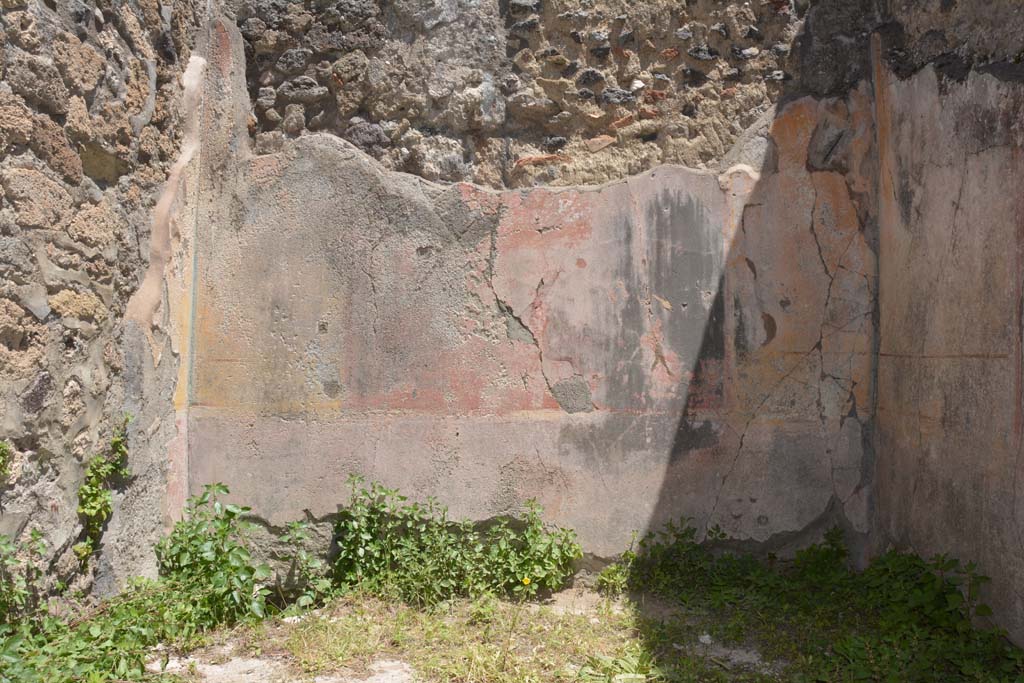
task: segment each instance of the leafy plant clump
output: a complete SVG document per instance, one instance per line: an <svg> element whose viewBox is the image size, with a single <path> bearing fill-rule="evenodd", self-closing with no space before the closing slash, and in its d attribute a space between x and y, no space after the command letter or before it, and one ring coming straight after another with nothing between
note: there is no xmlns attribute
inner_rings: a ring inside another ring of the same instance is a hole
<svg viewBox="0 0 1024 683"><path fill-rule="evenodd" d="M444 507L409 505L397 492L375 484L364 490L355 481L352 502L337 523L339 557L332 567L304 548L307 526L299 522L290 524L283 540L290 549L290 569L301 592L274 605L268 602L271 569L253 558L245 516L249 508L222 502L229 489L220 484L207 486L202 494L189 500L185 516L156 547L160 579L133 581L120 596L89 609L77 608L68 602L54 612L46 602L42 564L45 549L38 535L24 548L0 536L0 683L36 683L66 681L94 683L152 678L144 667L156 644L191 647L211 628L261 618L275 608L300 609L322 603L328 596L357 586L403 598L413 604L429 604L457 595L479 595L497 592L523 597L563 585L580 550L571 531L545 528L538 507L530 505L521 528L503 520L479 530L467 522L448 522ZM115 446L112 470L125 451Z"/></svg>
<svg viewBox="0 0 1024 683"><path fill-rule="evenodd" d="M45 577L44 558L46 547L39 530L31 530L29 542L21 546L15 543L6 535L0 535L0 622L5 622L32 618L39 608L45 595Z"/></svg>
<svg viewBox="0 0 1024 683"><path fill-rule="evenodd" d="M176 524L171 534L159 542L156 549L160 573L180 591L191 596L198 622L216 624L232 622L249 615L260 617L265 615L267 588L261 585L272 575L268 564L255 564L245 541L247 526L241 518L250 508L220 502L219 497L230 493L224 484L207 485L202 495L189 499L186 518Z"/></svg>
<svg viewBox="0 0 1024 683"><path fill-rule="evenodd" d="M85 562L96 550L107 522L112 514L113 508L113 499L112 490L118 480L128 476L127 461L128 452L127 437L127 426L130 418L125 418L123 423L115 430L107 452L96 455L90 459L86 467L84 480L78 491L79 502L77 512L83 523L85 538L72 548L80 561Z"/></svg>
<svg viewBox="0 0 1024 683"><path fill-rule="evenodd" d="M295 609L307 609L321 603L334 592L334 586L331 579L329 567L325 561L307 549L305 543L309 539L308 524L301 521L295 521L288 524L281 539L289 549L290 560L289 575L299 592L293 602ZM279 590L282 604L289 602L283 591Z"/></svg>
<svg viewBox="0 0 1024 683"><path fill-rule="evenodd" d="M442 680L543 680L542 672L559 671L577 681L602 681L787 680L795 683L861 681L922 683L971 681L998 683L1024 680L1024 653L1010 645L1001 631L976 626L991 613L979 598L987 580L975 566L941 555L929 561L903 553L887 552L860 574L847 569L847 550L838 529L788 562L717 551L697 541L697 531L683 523L644 538L598 576L598 588L611 595L630 591L684 604L682 614L665 618L643 617L639 604L631 622L617 625L612 643L587 649L578 641L594 624L584 616L574 625L547 623L534 633L532 618L522 622L523 600L564 587L581 552L573 531L544 525L538 505L527 504L522 520L497 520L485 525L449 520L447 510L433 501L412 504L395 490L353 478L351 499L334 524L336 555L329 564L307 548L308 526L301 522L289 524L283 538L289 568L289 593L279 585L276 602L269 601L271 569L253 558L245 507L223 502L228 488L216 483L189 501L184 519L156 547L160 579L134 581L120 596L89 608L46 602L43 539L36 533L25 546L0 536L0 683L93 682L152 679L145 667L157 644L191 647L217 626L257 620L278 609L302 610L338 595L354 604L374 604L396 621L377 633L392 647L409 638L402 629L420 629L423 639L447 638L424 616L466 608L458 629L483 629L461 644L450 641L451 656L424 655L416 663ZM304 620L301 648L312 669L322 660L336 663L337 637L353 648L374 628L357 613L351 621ZM718 659L693 654L687 643L704 639L752 646L781 669L718 672ZM554 650L531 662L553 638L562 644L563 662ZM452 610L417 610L444 601ZM706 538L724 541L721 530L711 529Z"/></svg>
<svg viewBox="0 0 1024 683"><path fill-rule="evenodd" d="M573 572L573 562L583 554L573 532L567 529L546 527L539 507L534 501L527 504L522 524L514 526L507 520L499 520L483 527L464 521L451 521L446 508L431 500L425 504L411 503L396 491L375 483L366 488L360 478L351 478L352 497L335 525L337 552L333 567L336 580L342 586L361 586L383 594L394 595L412 604L432 604L458 596L479 596L487 592L528 598L542 591L561 589Z"/></svg>
<svg viewBox="0 0 1024 683"><path fill-rule="evenodd" d="M6 609L0 616L0 683L49 683L55 681L83 681L88 683L147 679L145 663L157 643L188 645L214 627L264 615L267 590L262 584L270 575L269 567L254 562L245 543L246 529L240 518L247 509L221 503L218 497L229 492L221 485L208 486L203 494L190 500L186 516L159 545L160 578L156 581L134 580L121 595L94 608L57 616L51 613L31 584L36 572L10 559L24 553L12 544L0 544L0 560L7 569L0 576L0 597Z"/></svg>
<svg viewBox="0 0 1024 683"><path fill-rule="evenodd" d="M617 565L602 572L605 587L652 593L722 617L715 637L734 642L754 641L766 655L791 664L787 680L808 682L845 681L955 682L960 681L1006 682L1024 680L1024 653L1010 644L1001 630L975 627L978 620L992 613L980 600L980 588L988 581L973 563L965 564L943 555L930 560L894 551L880 556L860 574L847 568L847 550L838 528L826 534L825 541L798 553L791 564L730 553L717 553L697 542L694 528L670 524L664 531L643 538L636 552L626 553Z"/></svg>

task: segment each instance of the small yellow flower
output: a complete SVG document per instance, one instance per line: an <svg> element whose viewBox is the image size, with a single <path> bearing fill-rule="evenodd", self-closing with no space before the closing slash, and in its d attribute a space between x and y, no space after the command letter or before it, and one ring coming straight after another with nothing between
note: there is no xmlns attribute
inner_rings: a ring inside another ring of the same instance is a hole
<svg viewBox="0 0 1024 683"><path fill-rule="evenodd" d="M528 577L524 577L522 580L522 583L527 586L530 585L531 581L532 580Z"/></svg>

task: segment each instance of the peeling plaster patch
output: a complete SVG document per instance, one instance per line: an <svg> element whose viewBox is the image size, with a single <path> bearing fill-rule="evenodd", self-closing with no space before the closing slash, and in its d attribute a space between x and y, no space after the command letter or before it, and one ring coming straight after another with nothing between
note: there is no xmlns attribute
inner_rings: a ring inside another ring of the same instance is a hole
<svg viewBox="0 0 1024 683"><path fill-rule="evenodd" d="M561 408L568 413L589 412L594 409L589 384L581 377L577 375L551 385L551 391Z"/></svg>
<svg viewBox="0 0 1024 683"><path fill-rule="evenodd" d="M199 111L202 100L203 75L206 68L206 60L198 55L193 55L183 76L183 108L189 114L179 155L170 170L168 179L154 209L150 241L150 253L149 264L139 288L129 302L125 317L138 323L149 340L155 365L158 361L160 351L151 331L159 325L158 312L162 303L165 270L174 256L175 238L171 225L174 207L181 189L183 175L200 146Z"/></svg>
<svg viewBox="0 0 1024 683"><path fill-rule="evenodd" d="M507 335L509 340L535 345L537 341L531 331L511 309L508 305L500 299L496 299L498 307L505 319L507 328Z"/></svg>

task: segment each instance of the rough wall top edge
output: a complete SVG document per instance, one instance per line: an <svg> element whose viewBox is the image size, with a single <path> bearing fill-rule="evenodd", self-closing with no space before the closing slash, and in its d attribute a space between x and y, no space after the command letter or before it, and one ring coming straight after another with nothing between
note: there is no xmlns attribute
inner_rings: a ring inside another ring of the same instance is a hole
<svg viewBox="0 0 1024 683"><path fill-rule="evenodd" d="M813 4L807 12L802 29L795 41L794 51L799 57L795 78L786 89L782 102L808 95L819 97L842 97L861 81L872 79L872 35L877 35L881 42L880 56L890 72L900 80L908 79L928 66L933 66L942 79L961 83L972 69L1006 81L1019 81L1024 75L1024 18L1016 2L974 2L970 0L822 0Z"/></svg>
<svg viewBox="0 0 1024 683"><path fill-rule="evenodd" d="M326 131L349 140L393 170L404 170L434 180L474 182L493 187L585 184L633 174L663 162L697 167L713 167L782 90L798 15L779 3L676 3L659 0L640 4L606 0L582 7L556 2L529 8L485 0L468 13L409 2L360 2L349 20L339 25L322 7L286 7L258 0L231 3L246 46L249 91L254 102L251 132L258 150L274 149L305 131Z"/></svg>

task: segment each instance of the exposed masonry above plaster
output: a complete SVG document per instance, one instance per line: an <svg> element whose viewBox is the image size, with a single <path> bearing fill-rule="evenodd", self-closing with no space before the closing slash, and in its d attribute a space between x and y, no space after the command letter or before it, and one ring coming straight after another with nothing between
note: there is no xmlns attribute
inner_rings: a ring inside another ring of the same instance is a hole
<svg viewBox="0 0 1024 683"><path fill-rule="evenodd" d="M303 136L272 155L233 155L249 143L243 124L248 105L235 28L221 23L211 44L208 92L232 127L209 126L197 175L212 183L192 199L210 227L195 234L196 272L191 297L186 449L189 489L220 479L273 525L308 512L318 517L335 511L341 481L359 471L422 495L435 494L458 513L480 518L510 512L526 498L537 497L554 520L576 527L589 551L608 555L627 545L631 533L684 515L737 537L782 548L835 521L862 535L870 529L871 471L866 466L863 406L871 405L875 256L861 227L867 181L859 175L873 145L869 98L862 92L843 100L793 102L749 138L742 165L720 175L667 166L599 187L497 192L465 184L446 186L383 170L362 152L330 135Z"/></svg>

